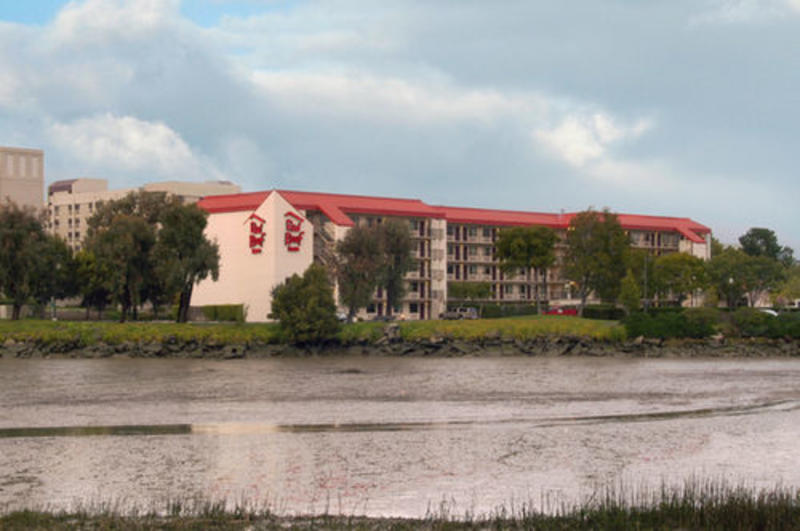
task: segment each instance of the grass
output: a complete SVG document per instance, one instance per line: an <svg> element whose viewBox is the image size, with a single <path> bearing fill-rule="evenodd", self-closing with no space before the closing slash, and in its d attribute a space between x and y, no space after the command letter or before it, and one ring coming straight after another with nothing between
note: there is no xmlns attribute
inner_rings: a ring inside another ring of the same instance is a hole
<svg viewBox="0 0 800 531"><path fill-rule="evenodd" d="M613 529L715 529L736 530L763 529L767 530L800 529L800 490L781 487L764 490L729 485L723 482L692 480L680 487L663 487L653 490L629 491L625 488L607 488L596 493L579 505L564 507L546 513L533 509L531 505L501 507L486 515L467 513L462 516L453 515L445 504L421 519L384 518L342 515L280 516L267 509L240 503L231 508L224 502L168 501L162 509L123 511L114 506L102 505L69 511L25 510L0 513L0 529L281 529L292 528L313 529L429 529L433 530L466 529L529 529L552 530Z"/></svg>
<svg viewBox="0 0 800 531"><path fill-rule="evenodd" d="M189 342L227 344L273 344L281 342L280 329L276 323L250 324L216 323L212 324L191 323L187 324L144 322L55 321L27 319L19 321L0 321L0 343L10 339L19 342L33 342L41 344L67 343L79 348L98 344ZM615 321L600 321L568 316L521 316L507 318L455 321L407 321L398 323L401 337L410 341L438 337L444 337L462 340L478 340L488 338L500 338L524 340L538 338L567 336L609 341L619 341L625 338L624 328ZM337 338L344 343L363 341L372 342L382 337L386 322L361 322L343 325Z"/></svg>

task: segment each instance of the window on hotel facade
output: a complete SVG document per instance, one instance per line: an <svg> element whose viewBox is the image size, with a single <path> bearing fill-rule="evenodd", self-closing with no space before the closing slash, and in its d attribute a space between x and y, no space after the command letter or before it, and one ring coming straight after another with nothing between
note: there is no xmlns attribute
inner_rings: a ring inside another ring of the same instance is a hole
<svg viewBox="0 0 800 531"><path fill-rule="evenodd" d="M419 229L419 224L418 220L414 219L410 219L409 222L411 230L416 231Z"/></svg>
<svg viewBox="0 0 800 531"><path fill-rule="evenodd" d="M68 206L68 213L71 214L72 214L72 212L73 208L71 204L69 205Z"/></svg>
<svg viewBox="0 0 800 531"><path fill-rule="evenodd" d="M452 225L448 225L447 228L447 235L449 236L453 236L454 232L454 229Z"/></svg>
<svg viewBox="0 0 800 531"><path fill-rule="evenodd" d="M485 248L484 246L484 256L488 257L492 255L491 247L486 246Z"/></svg>
<svg viewBox="0 0 800 531"><path fill-rule="evenodd" d="M409 306L409 313L413 313L414 314L419 313L419 308L417 303L410 303Z"/></svg>
<svg viewBox="0 0 800 531"><path fill-rule="evenodd" d="M93 210L93 203L89 202L91 203L88 203L88 208L89 212L92 212Z"/></svg>
<svg viewBox="0 0 800 531"><path fill-rule="evenodd" d="M469 273L475 275L473 274L477 274L477 266L473 265L470 265L469 268Z"/></svg>
<svg viewBox="0 0 800 531"><path fill-rule="evenodd" d="M476 237L477 235L477 231L478 231L477 227L471 226L468 229L468 233L469 237Z"/></svg>
<svg viewBox="0 0 800 531"><path fill-rule="evenodd" d="M75 221L75 227L79 227L80 225L80 218L76 218Z"/></svg>
<svg viewBox="0 0 800 531"><path fill-rule="evenodd" d="M487 267L484 267L484 274L486 275L490 275L491 273L491 268L489 266L485 266Z"/></svg>
<svg viewBox="0 0 800 531"><path fill-rule="evenodd" d="M447 274L453 274L454 270L454 266L451 264L450 263L447 267Z"/></svg>
<svg viewBox="0 0 800 531"><path fill-rule="evenodd" d="M448 244L447 249L447 254L449 255L453 255L454 253L454 245L452 244Z"/></svg>
<svg viewBox="0 0 800 531"><path fill-rule="evenodd" d="M76 214L80 212L80 206L81 206L80 204L76 204L74 209Z"/></svg>
<svg viewBox="0 0 800 531"><path fill-rule="evenodd" d="M54 221L54 225L55 227L59 227L60 223L59 219L55 219Z"/></svg>
<svg viewBox="0 0 800 531"><path fill-rule="evenodd" d="M413 292L418 292L419 290L419 286L417 282L411 282L410 285L410 291Z"/></svg>
<svg viewBox="0 0 800 531"><path fill-rule="evenodd" d="M366 312L369 313L375 313L376 309L376 307L374 303L370 303L372 304L367 305Z"/></svg>
<svg viewBox="0 0 800 531"><path fill-rule="evenodd" d="M68 226L71 227L72 227L73 222L72 218L69 218L68 221Z"/></svg>
<svg viewBox="0 0 800 531"><path fill-rule="evenodd" d="M478 248L475 246L470 246L469 249L469 255L472 256L477 256L478 252Z"/></svg>
<svg viewBox="0 0 800 531"><path fill-rule="evenodd" d="M504 293L507 294L512 294L514 290L514 286L512 285L508 285L508 284L504 286Z"/></svg>
<svg viewBox="0 0 800 531"><path fill-rule="evenodd" d="M59 215L59 206L55 206L54 209L54 213L56 216Z"/></svg>

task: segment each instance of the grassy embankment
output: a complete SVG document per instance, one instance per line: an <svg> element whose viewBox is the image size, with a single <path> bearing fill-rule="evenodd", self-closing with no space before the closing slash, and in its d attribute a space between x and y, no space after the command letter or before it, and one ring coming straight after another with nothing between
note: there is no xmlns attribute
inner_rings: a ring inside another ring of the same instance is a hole
<svg viewBox="0 0 800 531"><path fill-rule="evenodd" d="M83 347L99 343L112 344L126 343L189 342L225 344L274 344L282 342L279 326L273 323L257 324L187 324L132 322L125 323L105 322L24 320L20 321L0 321L0 343L8 340L46 344L71 341ZM400 335L404 339L412 341L434 337L445 337L462 340L479 340L485 338L505 338L525 340L541 337L555 337L566 336L608 341L619 341L625 338L624 328L615 321L599 321L567 316L523 316L469 321L414 321L398 322ZM343 343L378 340L382 336L386 323L376 322L363 322L343 325L337 337Z"/></svg>
<svg viewBox="0 0 800 531"><path fill-rule="evenodd" d="M445 506L423 519L376 518L336 515L280 517L266 509L258 509L245 505L229 508L223 503L190 501L186 502L169 502L160 510L139 511L131 510L126 512L102 506L69 512L40 511L30 510L0 514L0 529L283 529L290 528L313 529L436 529L529 529L552 530L605 529L721 529L729 530L772 529L800 529L800 491L782 487L759 491L743 487L733 487L717 482L701 484L691 482L682 487L661 489L631 494L611 489L595 495L581 505L557 509L550 514L539 513L526 505L509 508L502 507L487 515L455 515Z"/></svg>

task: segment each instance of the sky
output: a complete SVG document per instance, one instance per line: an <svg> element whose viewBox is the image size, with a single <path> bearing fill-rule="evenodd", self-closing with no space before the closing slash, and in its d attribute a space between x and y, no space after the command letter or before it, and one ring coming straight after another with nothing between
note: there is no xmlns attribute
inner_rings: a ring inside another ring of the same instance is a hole
<svg viewBox="0 0 800 531"><path fill-rule="evenodd" d="M46 182L83 177L107 178L112 189L159 180L232 180L248 192L273 188L418 198L432 204L553 212L607 207L616 212L689 217L710 227L722 242L732 243L752 226L774 229L781 243L800 250L800 0L569 0L561 2L518 0L326 0L0 0L0 145L44 149Z"/></svg>

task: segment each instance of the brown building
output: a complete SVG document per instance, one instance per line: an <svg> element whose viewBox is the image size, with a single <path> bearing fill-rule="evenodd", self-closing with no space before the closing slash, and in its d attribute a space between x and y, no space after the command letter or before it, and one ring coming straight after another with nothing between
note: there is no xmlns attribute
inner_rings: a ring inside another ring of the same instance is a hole
<svg viewBox="0 0 800 531"><path fill-rule="evenodd" d="M27 206L41 209L43 205L44 179L44 154L43 150L11 147L0 147L0 201L10 200L20 206Z"/></svg>

